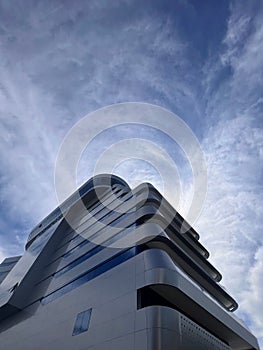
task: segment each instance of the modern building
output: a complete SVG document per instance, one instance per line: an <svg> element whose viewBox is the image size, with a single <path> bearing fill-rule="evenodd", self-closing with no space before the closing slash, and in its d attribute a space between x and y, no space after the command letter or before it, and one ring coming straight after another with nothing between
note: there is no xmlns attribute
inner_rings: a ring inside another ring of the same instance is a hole
<svg viewBox="0 0 263 350"><path fill-rule="evenodd" d="M239 305L220 285L221 275L208 260L209 254L199 241L199 235L160 194L152 185L145 183L132 190L122 179L112 175L99 175L91 179L33 229L29 236L23 256L5 259L0 266L0 350L85 350L203 350L260 349L256 339L241 321L236 318L233 313Z"/></svg>

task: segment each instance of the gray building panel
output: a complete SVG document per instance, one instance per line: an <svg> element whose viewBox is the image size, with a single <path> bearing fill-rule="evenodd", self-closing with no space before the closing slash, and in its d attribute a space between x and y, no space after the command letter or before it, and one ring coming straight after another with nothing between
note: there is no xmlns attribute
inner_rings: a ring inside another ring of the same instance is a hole
<svg viewBox="0 0 263 350"><path fill-rule="evenodd" d="M188 225L176 210L149 184L142 184L132 191L122 179L105 174L90 180L31 231L24 255L13 266L0 285L0 339L1 349L32 350L39 349L88 350L118 349L133 350L211 350L248 350L259 349L256 339L245 326L236 319L231 311L238 307L233 298L219 286L220 274L208 261L209 253L200 243L198 233ZM79 205L79 193L87 210ZM97 198L95 189L100 192L101 201ZM73 226L68 225L69 218Z"/></svg>

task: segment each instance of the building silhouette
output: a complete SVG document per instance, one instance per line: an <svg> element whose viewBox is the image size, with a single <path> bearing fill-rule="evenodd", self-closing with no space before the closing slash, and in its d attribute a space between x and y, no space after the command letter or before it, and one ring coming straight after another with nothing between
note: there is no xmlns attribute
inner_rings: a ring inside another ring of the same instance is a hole
<svg viewBox="0 0 263 350"><path fill-rule="evenodd" d="M233 313L238 307L237 303L220 285L221 275L208 260L209 254L199 241L199 235L160 194L152 185L145 183L131 190L125 181L116 176L104 174L93 177L34 228L29 235L23 256L5 259L0 266L0 350L44 350L48 349L79 350L89 349L94 350L202 350L259 349L257 340L246 327Z"/></svg>

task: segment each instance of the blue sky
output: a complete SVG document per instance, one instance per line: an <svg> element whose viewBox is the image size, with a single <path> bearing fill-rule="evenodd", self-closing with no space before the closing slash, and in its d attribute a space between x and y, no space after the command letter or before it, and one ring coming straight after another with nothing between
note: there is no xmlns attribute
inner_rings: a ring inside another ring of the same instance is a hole
<svg viewBox="0 0 263 350"><path fill-rule="evenodd" d="M0 154L0 260L6 256L20 254L30 229L56 206L54 186L54 167L60 144L68 131L85 115L97 109L114 103L141 101L165 107L180 116L189 126L198 138L206 159L208 170L208 188L205 206L195 226L200 233L202 243L211 251L211 260L224 276L223 283L239 302L238 315L243 318L259 338L263 341L262 295L263 279L262 159L263 155L262 108L263 48L262 1L187 0L171 1L103 1L15 1L0 0L0 121L1 125ZM110 144L126 137L140 137L154 142L169 152L177 164L181 177L188 179L189 168L178 147L158 131L137 127L124 129L120 127L101 135L91 144L83 158L79 179L80 184L92 174L92 166L99 154ZM157 185L160 181L156 169L140 161L130 160L116 168L116 172L132 183L140 180L151 181ZM185 198L189 197L185 182Z"/></svg>

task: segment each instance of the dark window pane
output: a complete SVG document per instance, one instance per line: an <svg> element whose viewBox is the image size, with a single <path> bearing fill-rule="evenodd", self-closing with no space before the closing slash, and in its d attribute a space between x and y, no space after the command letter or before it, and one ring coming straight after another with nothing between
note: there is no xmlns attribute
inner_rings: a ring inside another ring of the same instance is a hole
<svg viewBox="0 0 263 350"><path fill-rule="evenodd" d="M55 273L54 277L58 277L85 261L96 254L104 249L109 245L112 244L118 240L123 237L131 231L135 229L135 225L134 224L129 227L128 228L112 237L108 240L103 243L105 245L99 245L95 247L88 252L79 257L69 264L57 272ZM84 243L91 243L88 241L84 241L86 242L81 242ZM80 245L83 246L83 245L84 244ZM75 249L78 247L74 248Z"/></svg>
<svg viewBox="0 0 263 350"><path fill-rule="evenodd" d="M59 289L50 294L46 296L41 300L42 304L46 304L75 289L98 276L123 262L128 260L136 255L140 251L139 247L133 247L128 249L123 252L116 255L93 268L87 272L81 275L77 278Z"/></svg>
<svg viewBox="0 0 263 350"><path fill-rule="evenodd" d="M77 317L72 334L73 336L84 332L88 330L91 316L91 313L92 309L88 309L88 310L82 312L77 315Z"/></svg>

